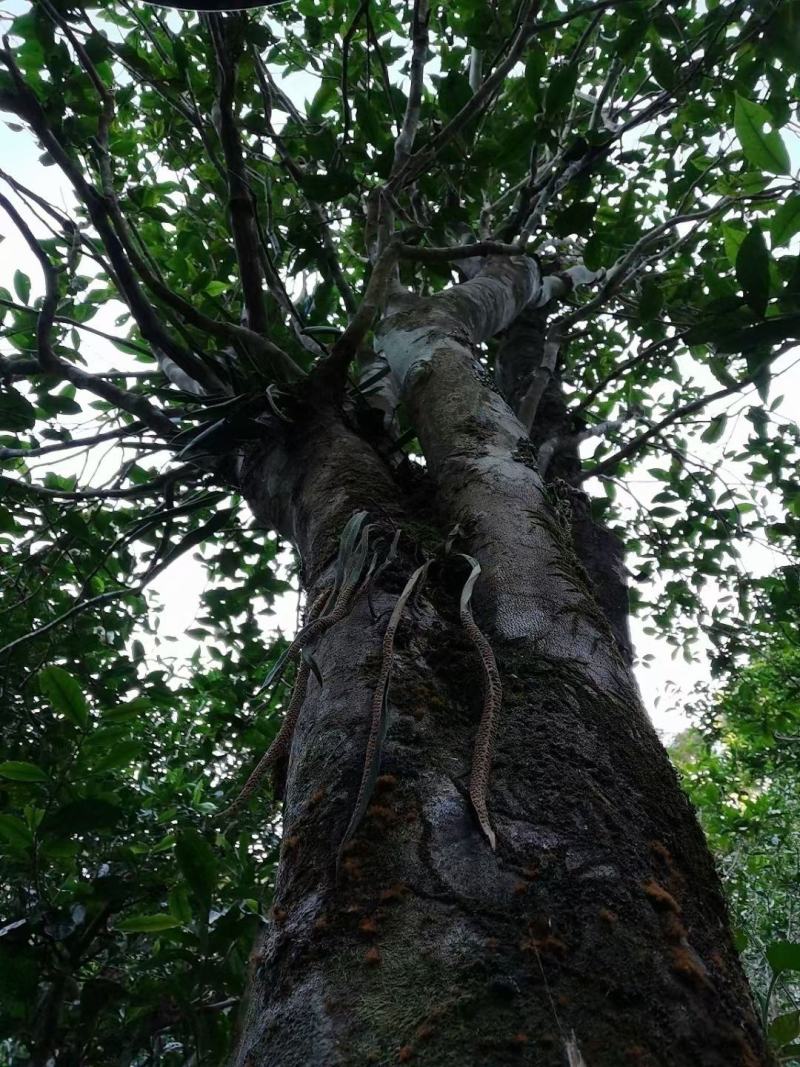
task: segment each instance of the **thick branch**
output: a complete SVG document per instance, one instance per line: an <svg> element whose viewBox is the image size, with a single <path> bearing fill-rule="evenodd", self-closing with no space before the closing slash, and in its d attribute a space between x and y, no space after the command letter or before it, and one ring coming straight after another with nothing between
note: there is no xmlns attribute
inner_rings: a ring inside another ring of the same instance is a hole
<svg viewBox="0 0 800 1067"><path fill-rule="evenodd" d="M430 10L428 0L415 0L412 21L412 52L410 68L410 82L406 108L400 132L395 143L392 175L399 173L405 165L411 154L420 118L424 78L424 69L428 51Z"/></svg>
<svg viewBox="0 0 800 1067"><path fill-rule="evenodd" d="M268 326L262 284L256 214L252 191L247 181L240 135L234 112L238 64L242 50L241 32L243 28L242 15L221 16L215 14L206 16L217 65L217 130L223 150L227 174L231 228L237 258L248 327L256 333L267 334Z"/></svg>

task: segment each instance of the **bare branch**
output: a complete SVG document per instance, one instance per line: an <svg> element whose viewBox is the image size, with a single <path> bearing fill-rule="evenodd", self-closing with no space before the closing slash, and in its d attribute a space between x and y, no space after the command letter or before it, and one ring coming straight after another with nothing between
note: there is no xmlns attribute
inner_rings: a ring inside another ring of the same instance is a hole
<svg viewBox="0 0 800 1067"><path fill-rule="evenodd" d="M657 352L666 347L674 347L685 337L688 330L684 330L672 336L664 338L647 346L615 367L595 385L577 407L573 411L573 415L585 411L610 382L623 375L634 366L645 361Z"/></svg>
<svg viewBox="0 0 800 1067"><path fill-rule="evenodd" d="M596 424L576 434L562 434L554 436L545 441L540 447L537 454L537 467L541 477L545 477L551 461L557 453L566 449L576 449L583 441L610 433L624 425L628 418L623 417L615 420L606 420Z"/></svg>
<svg viewBox="0 0 800 1067"><path fill-rule="evenodd" d="M482 241L469 244L442 247L401 244L397 246L399 258L424 263L444 263L461 259L498 255L519 256L524 254L524 249L519 245L493 241Z"/></svg>
<svg viewBox="0 0 800 1067"><path fill-rule="evenodd" d="M347 368L376 317L385 305L388 290L393 278L398 258L398 243L390 242L380 255L372 271L365 292L358 310L339 339L334 344L329 357L322 362L317 369L318 378L339 388L344 385Z"/></svg>
<svg viewBox="0 0 800 1067"><path fill-rule="evenodd" d="M394 158L392 169L392 175L399 174L410 157L419 123L424 79L424 69L428 51L429 37L428 31L430 15L429 0L415 0L412 18L412 29L411 33L412 51L410 70L410 82L406 108L400 132L395 143Z"/></svg>
<svg viewBox="0 0 800 1067"><path fill-rule="evenodd" d="M276 98L292 117L303 129L305 124L295 107L275 84L268 69L255 49L252 53L257 73L264 110L265 128L277 151L282 163L302 194L302 189L305 172L290 154L283 140L273 127L271 121L272 99ZM311 211L315 215L320 228L325 261L348 314L353 315L357 310L357 303L352 290L341 268L325 213L319 204L304 197Z"/></svg>
<svg viewBox="0 0 800 1067"><path fill-rule="evenodd" d="M142 423L132 423L109 431L99 432L93 435L26 449L0 447L0 461L15 458L32 458L58 451L66 451L86 446L90 447L103 442L131 435L144 428Z"/></svg>
<svg viewBox="0 0 800 1067"><path fill-rule="evenodd" d="M348 70L350 47L358 25L363 15L368 11L370 0L362 0L343 37L341 53L342 68L341 77L342 112L342 146L346 145L348 141L351 122L351 112L348 91Z"/></svg>
<svg viewBox="0 0 800 1067"><path fill-rule="evenodd" d="M408 185L436 159L443 149L467 124L486 110L502 87L509 73L522 54L534 31L534 18L538 5L538 0L526 0L517 24L518 28L503 60L473 95L433 139L428 146L413 155L402 154L405 149L405 141L401 147L401 161L394 168L386 188L394 194L403 186ZM417 113L416 120L412 119L412 131L416 131Z"/></svg>
<svg viewBox="0 0 800 1067"><path fill-rule="evenodd" d="M225 16L210 14L205 16L217 65L216 125L225 160L229 198L228 204L232 235L236 253L248 327L256 333L267 334L268 326L262 283L256 215L253 195L247 180L240 135L234 112L238 67L243 48L241 34L244 24L241 14Z"/></svg>

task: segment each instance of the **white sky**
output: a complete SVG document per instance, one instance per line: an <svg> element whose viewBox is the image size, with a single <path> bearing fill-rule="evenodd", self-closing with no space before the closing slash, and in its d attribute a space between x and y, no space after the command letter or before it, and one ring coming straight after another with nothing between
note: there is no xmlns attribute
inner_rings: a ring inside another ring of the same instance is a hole
<svg viewBox="0 0 800 1067"><path fill-rule="evenodd" d="M632 619L632 632L639 657L648 657L651 665L637 667L637 675L645 702L658 729L667 736L676 733L687 723L682 704L695 683L709 680L708 660L700 648L690 663L672 650L665 640L643 633L646 621ZM159 626L160 637L176 639L163 651L180 660L188 660L197 644L184 632L193 625L204 580L204 569L192 556L181 557L150 586L151 595L163 604ZM68 186L56 167L43 167L39 161L40 151L28 132L13 132L0 120L0 167L56 205L68 207L72 200ZM13 272L19 268L31 277L33 298L42 292L41 272L31 253L4 214L0 210L0 233L5 239L0 245L0 284L12 291ZM124 355L108 343L85 333L82 352L93 372L130 366ZM781 408L783 415L797 420L797 403L790 400L800 395L800 366L786 373L772 387L770 401L782 393L788 398ZM767 573L785 561L768 545L748 543L742 550L746 552L748 569L754 573ZM276 602L273 624L289 635L296 626L297 594L288 594ZM664 487L642 469L634 472L627 483L643 502ZM282 87L299 102L313 94L313 81L302 74L282 79ZM746 437L750 425L740 416L724 441L716 447L734 454ZM115 305L103 309L90 323L120 337L124 332L113 325L121 306ZM786 137L795 166L800 158L800 138ZM42 472L52 468L63 474L77 470L67 462L54 466L43 461ZM745 474L731 466L726 472L732 482L741 481ZM11 11L25 9L20 0L12 0ZM714 447L707 447L706 462L713 458ZM116 469L120 459L117 451L111 469ZM740 397L735 409L748 407ZM797 354L782 361L788 366ZM651 458L642 467L654 466ZM713 389L719 384L708 378Z"/></svg>

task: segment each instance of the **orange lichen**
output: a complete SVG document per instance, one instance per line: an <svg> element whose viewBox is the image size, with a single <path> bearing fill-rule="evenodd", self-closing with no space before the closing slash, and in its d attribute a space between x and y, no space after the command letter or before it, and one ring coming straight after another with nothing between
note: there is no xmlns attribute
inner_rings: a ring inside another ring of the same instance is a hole
<svg viewBox="0 0 800 1067"><path fill-rule="evenodd" d="M548 953L559 956L565 955L567 950L563 941L552 935L548 935L545 937L537 939L536 938L524 939L520 942L519 946L522 951L533 952Z"/></svg>
<svg viewBox="0 0 800 1067"><path fill-rule="evenodd" d="M683 942L687 936L687 930L680 918L673 912L667 912L663 915L662 922L662 927L666 940L677 943Z"/></svg>
<svg viewBox="0 0 800 1067"><path fill-rule="evenodd" d="M528 1035L523 1032L518 1032L511 1038L513 1044L520 1046L526 1046L529 1040Z"/></svg>
<svg viewBox="0 0 800 1067"><path fill-rule="evenodd" d="M397 821L397 815L392 809L384 805L373 803L367 810L367 817L378 820L388 824Z"/></svg>
<svg viewBox="0 0 800 1067"><path fill-rule="evenodd" d="M375 787L377 791L383 791L392 789L397 785L398 781L397 775L389 774L382 774L376 780Z"/></svg>
<svg viewBox="0 0 800 1067"><path fill-rule="evenodd" d="M690 948L685 946L677 946L671 950L671 966L673 971L696 984L707 985L708 981L703 963Z"/></svg>
<svg viewBox="0 0 800 1067"><path fill-rule="evenodd" d="M324 787L320 787L312 793L308 801L308 807L310 808L315 806L324 798L326 791Z"/></svg>
<svg viewBox="0 0 800 1067"><path fill-rule="evenodd" d="M358 929L364 936L374 936L378 931L378 925L373 917L365 917L360 921Z"/></svg>
<svg viewBox="0 0 800 1067"><path fill-rule="evenodd" d="M395 883L381 891L380 896L380 900L383 902L389 902L401 899L407 890L403 884L399 883Z"/></svg>
<svg viewBox="0 0 800 1067"><path fill-rule="evenodd" d="M398 1062L408 1062L414 1057L414 1051L411 1045L403 1045L398 1052Z"/></svg>
<svg viewBox="0 0 800 1067"><path fill-rule="evenodd" d="M435 1031L431 1025L427 1024L423 1024L417 1028L415 1035L418 1041L427 1041L432 1037Z"/></svg>
<svg viewBox="0 0 800 1067"><path fill-rule="evenodd" d="M631 1062L637 1064L641 1061L646 1054L646 1050L641 1046L632 1046L625 1050L625 1057Z"/></svg>
<svg viewBox="0 0 800 1067"><path fill-rule="evenodd" d="M364 955L364 962L371 966L375 966L381 964L381 954L377 947L371 946Z"/></svg>
<svg viewBox="0 0 800 1067"><path fill-rule="evenodd" d="M651 904L656 908L670 910L676 913L680 912L680 906L673 896L664 887L659 884L655 880L651 879L641 885L644 891L650 900Z"/></svg>
<svg viewBox="0 0 800 1067"><path fill-rule="evenodd" d="M346 857L341 864L341 869L351 880L359 880L362 876L361 869L361 865L354 857Z"/></svg>
<svg viewBox="0 0 800 1067"><path fill-rule="evenodd" d="M668 867L672 868L672 857L670 851L661 841L654 840L649 843L651 851L662 859Z"/></svg>
<svg viewBox="0 0 800 1067"><path fill-rule="evenodd" d="M602 907L598 913L600 918L609 925L614 925L618 920L617 914L608 908Z"/></svg>

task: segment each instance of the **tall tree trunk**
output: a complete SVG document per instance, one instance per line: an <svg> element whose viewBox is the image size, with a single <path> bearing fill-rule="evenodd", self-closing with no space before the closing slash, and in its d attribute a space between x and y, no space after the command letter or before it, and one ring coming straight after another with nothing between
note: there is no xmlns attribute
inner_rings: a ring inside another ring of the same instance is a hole
<svg viewBox="0 0 800 1067"><path fill-rule="evenodd" d="M265 441L246 461L242 480L255 514L293 538L301 553L310 601L331 582L338 535L354 511L368 511L373 543L385 548L400 528L399 554L314 648L323 684L312 678L294 738L285 790L284 837L271 924L254 952L251 988L235 1061L237 1067L366 1064L494 1065L505 1064L668 1067L755 1067L766 1063L765 1049L730 934L713 862L687 800L639 700L622 643L575 550L574 515L566 515L537 473L528 435L473 360L469 300L487 296L470 282L461 303L428 300L383 322L380 346L395 375L425 454L426 468L409 477L396 473L334 410L322 407L300 413L290 428L265 428ZM460 615L459 598L470 568L460 551L478 559L483 570L475 590L475 618L492 643L503 686L487 797L497 850L481 830L468 793L485 689L483 660ZM397 632L379 777L364 819L336 862L361 782L373 696L385 654L386 625L409 576L424 559L432 560L422 592L407 603Z"/></svg>

